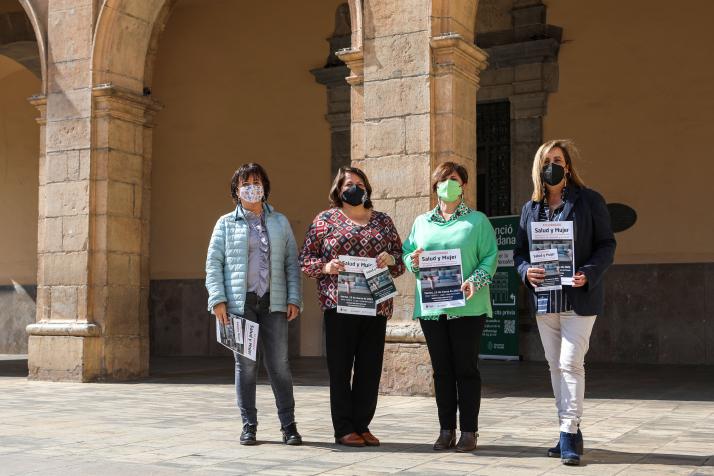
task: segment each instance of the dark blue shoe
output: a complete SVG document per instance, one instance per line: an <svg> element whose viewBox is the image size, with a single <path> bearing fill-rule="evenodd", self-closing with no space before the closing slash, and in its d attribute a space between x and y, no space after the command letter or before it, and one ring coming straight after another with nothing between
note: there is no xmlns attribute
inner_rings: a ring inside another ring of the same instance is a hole
<svg viewBox="0 0 714 476"><path fill-rule="evenodd" d="M560 432L560 442L559 440L561 462L565 465L576 466L580 465L580 457L578 453L578 434Z"/></svg>
<svg viewBox="0 0 714 476"><path fill-rule="evenodd" d="M549 448L547 453L548 457L560 458L561 454L560 447L560 442L559 440L555 447ZM577 434L577 453L582 456L584 452L583 436L579 428Z"/></svg>

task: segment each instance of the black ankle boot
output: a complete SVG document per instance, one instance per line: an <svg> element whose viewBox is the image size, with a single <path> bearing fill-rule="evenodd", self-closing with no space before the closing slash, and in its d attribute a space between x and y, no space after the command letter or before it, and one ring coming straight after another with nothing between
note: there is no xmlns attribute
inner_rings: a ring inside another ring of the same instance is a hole
<svg viewBox="0 0 714 476"><path fill-rule="evenodd" d="M256 437L257 429L257 425L245 424L241 433L239 441L241 445L255 445L257 442Z"/></svg>
<svg viewBox="0 0 714 476"><path fill-rule="evenodd" d="M433 446L433 449L438 451L441 450L446 450L454 447L456 440L455 430L445 430L441 429L439 436Z"/></svg>
<svg viewBox="0 0 714 476"><path fill-rule="evenodd" d="M285 427L281 428L281 430L283 437L283 442L288 445L302 445L302 439L300 434L299 434L295 423L291 423Z"/></svg>

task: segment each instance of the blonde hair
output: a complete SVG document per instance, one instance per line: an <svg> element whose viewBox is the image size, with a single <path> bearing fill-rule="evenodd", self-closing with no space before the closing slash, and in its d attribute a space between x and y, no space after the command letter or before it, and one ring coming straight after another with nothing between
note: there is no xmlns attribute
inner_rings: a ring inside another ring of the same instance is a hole
<svg viewBox="0 0 714 476"><path fill-rule="evenodd" d="M566 163L568 167L567 180L568 184L575 184L582 188L586 186L578 174L575 163L581 159L577 148L573 140L569 139L557 139L548 141L541 145L535 155L533 163L532 174L533 188L532 200L538 202L544 199L544 185L541 178L541 172L546 162L546 156L553 148L560 148L563 152Z"/></svg>

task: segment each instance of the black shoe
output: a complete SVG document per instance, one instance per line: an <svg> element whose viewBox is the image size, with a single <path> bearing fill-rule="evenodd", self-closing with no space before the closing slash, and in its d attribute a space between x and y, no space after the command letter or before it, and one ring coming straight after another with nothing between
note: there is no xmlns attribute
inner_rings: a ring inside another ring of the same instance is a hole
<svg viewBox="0 0 714 476"><path fill-rule="evenodd" d="M295 423L292 423L281 429L282 434L283 442L288 445L302 445L302 438L298 431Z"/></svg>
<svg viewBox="0 0 714 476"><path fill-rule="evenodd" d="M474 450L477 445L477 441L478 433L474 432L463 432L462 430L460 438L456 446L456 452L469 452Z"/></svg>
<svg viewBox="0 0 714 476"><path fill-rule="evenodd" d="M433 449L437 451L443 450L447 450L455 446L456 440L455 430L444 430L442 429L437 440L436 441L433 446Z"/></svg>
<svg viewBox="0 0 714 476"><path fill-rule="evenodd" d="M256 437L257 429L257 425L245 424L239 439L241 445L255 445L257 442Z"/></svg>

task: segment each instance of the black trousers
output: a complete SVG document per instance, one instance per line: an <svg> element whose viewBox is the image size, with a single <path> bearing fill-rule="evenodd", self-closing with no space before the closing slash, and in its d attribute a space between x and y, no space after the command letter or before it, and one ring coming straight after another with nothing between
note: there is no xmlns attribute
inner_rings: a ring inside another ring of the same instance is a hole
<svg viewBox="0 0 714 476"><path fill-rule="evenodd" d="M353 432L362 433L367 431L376 410L379 384L382 370L387 319L383 316L363 316L339 313L334 309L325 311L326 350L330 384L330 404L335 437L339 438Z"/></svg>
<svg viewBox="0 0 714 476"><path fill-rule="evenodd" d="M478 431L478 416L481 398L481 378L478 366L478 358L481 336L485 323L485 316L465 316L448 320L444 314L437 320L419 319L425 337L433 368L436 400L441 429L447 430L456 429L457 408L459 413L459 426L461 431L470 432Z"/></svg>

